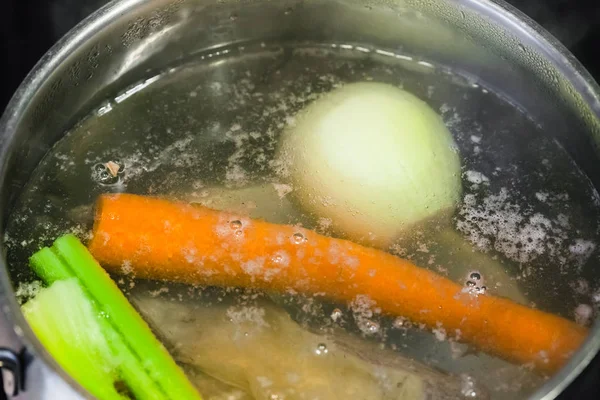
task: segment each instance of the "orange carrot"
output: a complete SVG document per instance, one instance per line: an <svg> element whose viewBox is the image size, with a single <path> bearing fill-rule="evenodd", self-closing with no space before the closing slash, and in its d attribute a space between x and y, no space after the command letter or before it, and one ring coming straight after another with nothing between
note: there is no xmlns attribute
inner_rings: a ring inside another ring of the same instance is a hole
<svg viewBox="0 0 600 400"><path fill-rule="evenodd" d="M404 317L433 329L443 329L448 337L469 343L482 350L520 364L529 364L546 373L556 372L583 342L587 334L587 329L563 318L523 306L506 299L487 295L476 296L464 291L463 287L443 277L390 254L343 240L322 236L312 231L292 226L273 224L211 209L130 194L102 195L98 201L93 237L89 244L90 251L110 272L122 274L131 272L136 277L204 285L250 287L273 291L294 291L309 294L320 293L335 301L347 302L366 294L387 315Z"/></svg>

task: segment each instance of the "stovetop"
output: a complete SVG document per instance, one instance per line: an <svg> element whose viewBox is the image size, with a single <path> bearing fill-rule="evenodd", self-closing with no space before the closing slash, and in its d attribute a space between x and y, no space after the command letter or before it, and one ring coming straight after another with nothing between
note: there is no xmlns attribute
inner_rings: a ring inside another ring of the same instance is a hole
<svg viewBox="0 0 600 400"><path fill-rule="evenodd" d="M61 37L72 27L95 9L108 2L107 0L2 0L0 15L0 49L3 55L3 75L0 81L0 110L3 110L11 95L28 72L42 55ZM598 53L600 41L600 3L596 0L507 0L543 26L568 47L594 77L600 83L600 57ZM560 399L600 399L600 355L595 360Z"/></svg>

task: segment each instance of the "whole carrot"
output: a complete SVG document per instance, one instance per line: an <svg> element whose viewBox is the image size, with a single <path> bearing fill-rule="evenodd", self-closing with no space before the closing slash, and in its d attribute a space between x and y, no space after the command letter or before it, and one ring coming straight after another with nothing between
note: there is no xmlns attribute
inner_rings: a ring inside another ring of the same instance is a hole
<svg viewBox="0 0 600 400"><path fill-rule="evenodd" d="M584 340L587 334L587 329L563 318L517 304L509 300L488 295L474 296L452 281L390 254L343 240L322 236L312 231L293 226L273 224L207 208L136 195L118 194L100 196L97 206L93 237L88 247L96 259L110 271L119 274L130 273L139 278L173 281L204 285L250 287L273 291L295 291L309 294L320 293L335 301L349 302L359 296L369 296L385 314L404 317L433 329L443 329L448 336L471 344L482 350L520 364L531 364L543 372L552 373L562 366Z"/></svg>

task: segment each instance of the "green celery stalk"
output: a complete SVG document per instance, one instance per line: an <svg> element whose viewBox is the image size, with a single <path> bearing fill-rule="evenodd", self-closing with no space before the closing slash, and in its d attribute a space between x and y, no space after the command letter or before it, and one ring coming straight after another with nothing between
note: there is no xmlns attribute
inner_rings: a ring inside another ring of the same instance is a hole
<svg viewBox="0 0 600 400"><path fill-rule="evenodd" d="M108 344L102 330L97 322L97 316L76 278L54 282L49 288L44 288L32 299L22 306L22 311L26 319L40 341L64 370L93 395L101 400L122 400L125 398L114 388L114 382L118 380L116 369L117 360L113 358Z"/></svg>
<svg viewBox="0 0 600 400"><path fill-rule="evenodd" d="M95 301L108 316L111 323L131 350L139 357L148 374L163 390L169 399L178 400L201 400L200 395L162 344L154 335L146 323L128 301L109 275L97 262L82 243L73 235L69 234L61 237L54 242L53 250L71 270Z"/></svg>
<svg viewBox="0 0 600 400"><path fill-rule="evenodd" d="M57 281L75 277L75 275L68 267L63 264L62 260L55 255L51 249L46 247L40 250L30 257L30 265L39 277L43 280L45 284L49 286Z"/></svg>
<svg viewBox="0 0 600 400"><path fill-rule="evenodd" d="M22 309L30 324L42 342L58 361L60 365L91 393L102 399L115 399L114 384L120 377L127 387L137 399L150 400L163 400L167 399L161 388L148 376L140 360L129 348L107 319L98 311L98 307L81 286L79 281L68 266L50 248L44 248L33 255L30 259L31 266L44 282L51 285L49 289L43 289L44 296L29 302ZM96 374L96 364L101 365L100 372L106 372L108 376ZM43 301L43 312L33 312L41 309L40 301ZM90 367L90 355L95 363ZM62 282L74 282L66 286ZM61 324L62 330L57 328L57 324ZM72 287L74 283L80 290ZM66 320L67 325L61 323ZM79 352L86 352L83 356Z"/></svg>
<svg viewBox="0 0 600 400"><path fill-rule="evenodd" d="M164 400L168 398L157 384L149 376L140 361L106 319L100 318L100 325L114 356L119 362L118 368L119 374L126 386L134 395L136 399L143 400Z"/></svg>

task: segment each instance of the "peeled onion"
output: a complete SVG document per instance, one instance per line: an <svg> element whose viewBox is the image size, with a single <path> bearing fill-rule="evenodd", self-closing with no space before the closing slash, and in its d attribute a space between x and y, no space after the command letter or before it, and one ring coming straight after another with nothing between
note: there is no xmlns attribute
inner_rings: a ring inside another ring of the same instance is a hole
<svg viewBox="0 0 600 400"><path fill-rule="evenodd" d="M293 195L303 209L318 217L330 219L334 229L345 236L356 241L383 246L408 234L415 225L444 218L451 214L461 195L460 161L456 146L450 133L439 116L427 104L408 92L387 84L366 82L345 85L323 96L308 106L297 115L295 123L283 132L279 150L279 157L294 188Z"/></svg>

